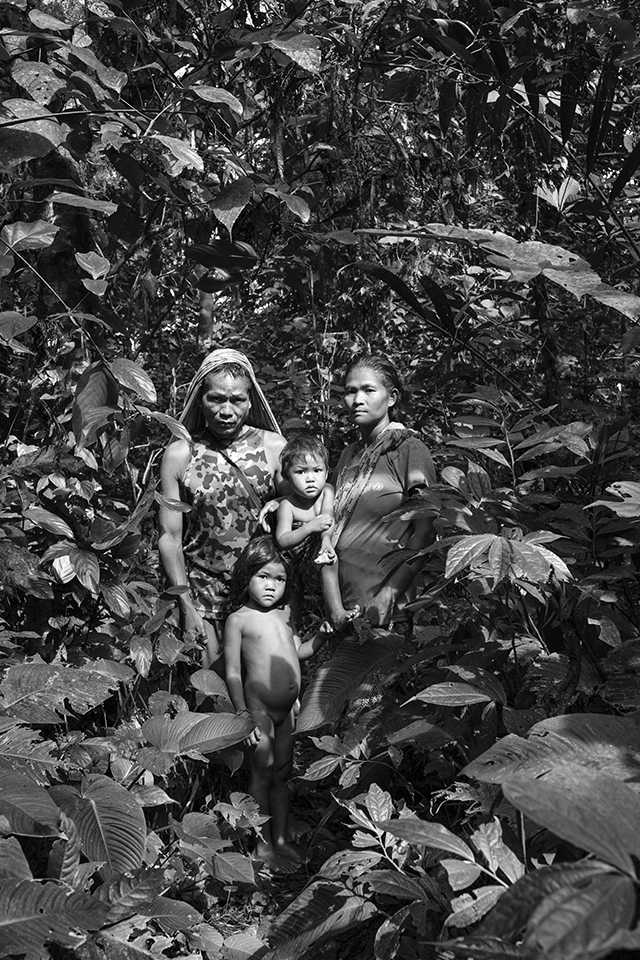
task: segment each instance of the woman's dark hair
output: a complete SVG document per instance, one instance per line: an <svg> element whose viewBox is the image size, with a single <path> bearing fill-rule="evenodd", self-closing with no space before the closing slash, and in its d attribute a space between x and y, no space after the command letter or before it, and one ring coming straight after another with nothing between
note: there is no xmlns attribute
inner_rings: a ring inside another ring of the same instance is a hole
<svg viewBox="0 0 640 960"><path fill-rule="evenodd" d="M289 559L280 552L273 538L269 535L263 535L250 541L234 565L231 577L229 603L230 609L237 609L247 601L249 581L265 565L272 562L282 563L287 577L287 582L282 602L286 604L288 597L292 571Z"/></svg>
<svg viewBox="0 0 640 960"><path fill-rule="evenodd" d="M405 388L403 380L396 367L387 357L375 354L363 354L354 358L347 367L345 374L345 380L353 370L367 368L373 370L387 389L396 391L398 395L397 406L400 407L405 399Z"/></svg>
<svg viewBox="0 0 640 960"><path fill-rule="evenodd" d="M323 462L328 469L329 455L326 447L319 439L309 434L299 434L290 439L280 453L280 458L283 476L287 476L295 463L299 462L304 464L308 455Z"/></svg>

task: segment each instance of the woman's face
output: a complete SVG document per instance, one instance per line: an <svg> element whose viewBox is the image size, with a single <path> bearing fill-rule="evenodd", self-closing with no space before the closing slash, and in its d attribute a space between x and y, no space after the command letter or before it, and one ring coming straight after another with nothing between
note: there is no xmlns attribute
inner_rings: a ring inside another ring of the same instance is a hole
<svg viewBox="0 0 640 960"><path fill-rule="evenodd" d="M248 379L223 372L207 376L201 395L201 408L209 430L218 440L229 440L235 438L246 421L251 407L249 395L250 385Z"/></svg>
<svg viewBox="0 0 640 960"><path fill-rule="evenodd" d="M370 432L379 424L389 419L389 410L397 401L397 391L388 389L377 372L369 367L356 367L350 371L345 382L344 403L352 421L361 431Z"/></svg>

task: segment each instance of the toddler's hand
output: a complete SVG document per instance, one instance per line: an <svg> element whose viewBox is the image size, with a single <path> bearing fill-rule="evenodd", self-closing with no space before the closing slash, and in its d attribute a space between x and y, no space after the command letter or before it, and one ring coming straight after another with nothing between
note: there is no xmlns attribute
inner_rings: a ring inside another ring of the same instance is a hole
<svg viewBox="0 0 640 960"><path fill-rule="evenodd" d="M328 514L319 514L312 520L308 522L311 529L317 532L323 532L329 529L333 523L333 518Z"/></svg>

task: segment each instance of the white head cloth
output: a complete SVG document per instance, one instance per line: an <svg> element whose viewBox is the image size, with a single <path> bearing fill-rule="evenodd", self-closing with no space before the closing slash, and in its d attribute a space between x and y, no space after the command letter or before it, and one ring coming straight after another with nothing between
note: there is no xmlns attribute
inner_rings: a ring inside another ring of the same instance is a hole
<svg viewBox="0 0 640 960"><path fill-rule="evenodd" d="M215 350L206 357L190 383L180 421L194 437L204 429L205 423L200 404L201 390L206 377L217 372L225 365L234 364L242 368L250 382L249 397L252 405L246 423L255 427L281 433L279 427L267 400L257 381L253 367L245 355L236 350L223 348Z"/></svg>

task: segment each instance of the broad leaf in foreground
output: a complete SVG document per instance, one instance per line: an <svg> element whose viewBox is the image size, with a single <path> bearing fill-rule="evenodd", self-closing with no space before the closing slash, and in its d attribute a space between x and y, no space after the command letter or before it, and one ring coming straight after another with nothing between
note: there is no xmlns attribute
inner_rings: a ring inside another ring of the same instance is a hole
<svg viewBox="0 0 640 960"><path fill-rule="evenodd" d="M146 824L144 814L141 807L125 788L105 776L95 774L87 778L79 792L75 788L64 786L53 787L50 792L56 802L75 823L82 839L83 851L88 860L104 862L103 872L107 878L126 872L133 872L141 866L146 836Z"/></svg>
<svg viewBox="0 0 640 960"><path fill-rule="evenodd" d="M640 835L636 829L640 819L640 797L624 783L609 776L566 765L564 778L560 783L519 778L503 781L502 788L507 799L533 820L558 836L595 855L630 876L635 878L635 870L631 856L640 858Z"/></svg>
<svg viewBox="0 0 640 960"><path fill-rule="evenodd" d="M376 907L370 902L359 896L353 896L342 885L315 879L303 892L277 919L268 932L270 942L277 945L266 955L265 960L295 960L305 955L309 948L330 937L334 937L376 914Z"/></svg>
<svg viewBox="0 0 640 960"><path fill-rule="evenodd" d="M621 780L638 782L640 775L640 726L633 719L599 714L573 714L549 718L533 725L525 738L511 733L461 770L462 774L486 782L499 783L512 776L538 778L552 781L562 776L567 763L585 768L585 772L596 770Z"/></svg>
<svg viewBox="0 0 640 960"><path fill-rule="evenodd" d="M596 876L610 871L610 867L598 861L581 861L574 864L562 864L542 867L524 876L506 890L495 907L482 922L477 932L479 936L488 938L499 937L506 941L519 939L522 930L541 902L558 891L565 889L584 887Z"/></svg>
<svg viewBox="0 0 640 960"><path fill-rule="evenodd" d="M106 917L108 908L97 900L84 893L79 893L53 883L43 883L33 880L5 880L0 883L0 957L23 955L26 960L38 960L50 957L44 943L75 947L86 941L86 931L99 928Z"/></svg>

